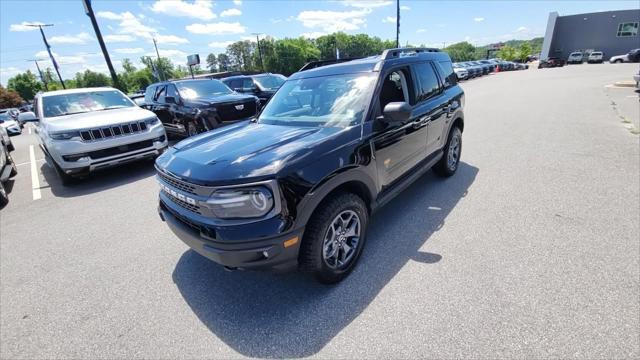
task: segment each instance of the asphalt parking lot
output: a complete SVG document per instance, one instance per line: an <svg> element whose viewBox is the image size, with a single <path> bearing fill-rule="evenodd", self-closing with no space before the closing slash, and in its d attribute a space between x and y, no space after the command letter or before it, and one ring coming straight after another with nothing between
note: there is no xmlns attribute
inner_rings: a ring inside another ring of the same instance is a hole
<svg viewBox="0 0 640 360"><path fill-rule="evenodd" d="M99 174L71 188L63 187L44 162L34 133L13 137L19 173L11 187L10 204L0 212L0 358L236 358L240 357L399 358L640 358L640 138L625 127L605 91L605 86L631 77L638 64L586 65L502 73L463 82L466 99L462 162L458 173L445 181L427 173L373 217L366 249L353 274L336 287L321 286L305 275L226 271L192 251L172 234L156 213L157 187L151 162L136 163ZM624 98L637 103L637 94L627 87Z"/></svg>

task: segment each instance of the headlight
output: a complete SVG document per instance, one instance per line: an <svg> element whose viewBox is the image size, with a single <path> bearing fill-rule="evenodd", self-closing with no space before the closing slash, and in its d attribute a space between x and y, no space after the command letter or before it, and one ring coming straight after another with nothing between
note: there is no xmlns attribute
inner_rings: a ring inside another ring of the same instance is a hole
<svg viewBox="0 0 640 360"><path fill-rule="evenodd" d="M54 140L80 140L80 135L79 131L71 131L69 132L65 132L51 133L50 132L49 137Z"/></svg>
<svg viewBox="0 0 640 360"><path fill-rule="evenodd" d="M145 120L145 124L149 126L155 125L155 124L159 123L159 119L157 117L153 117L155 118L152 118Z"/></svg>
<svg viewBox="0 0 640 360"><path fill-rule="evenodd" d="M254 218L266 215L274 207L274 198L272 192L267 188L260 185L255 187L237 188L223 189L215 191L206 202L207 205L216 217L224 219L241 218Z"/></svg>

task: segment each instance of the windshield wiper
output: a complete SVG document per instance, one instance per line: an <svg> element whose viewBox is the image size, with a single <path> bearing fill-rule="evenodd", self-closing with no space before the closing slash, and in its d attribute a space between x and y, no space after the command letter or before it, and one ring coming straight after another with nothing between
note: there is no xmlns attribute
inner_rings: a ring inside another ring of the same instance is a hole
<svg viewBox="0 0 640 360"><path fill-rule="evenodd" d="M127 106L120 105L117 105L113 106L109 106L95 111L101 111L114 109L121 108L123 108Z"/></svg>
<svg viewBox="0 0 640 360"><path fill-rule="evenodd" d="M78 111L76 112L68 112L62 113L55 115L56 117L59 116L64 116L77 114L89 112L87 111Z"/></svg>

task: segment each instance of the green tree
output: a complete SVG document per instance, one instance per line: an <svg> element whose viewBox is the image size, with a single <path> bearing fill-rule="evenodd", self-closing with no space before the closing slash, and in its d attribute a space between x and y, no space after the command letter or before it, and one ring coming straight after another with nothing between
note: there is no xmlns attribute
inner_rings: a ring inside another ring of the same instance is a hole
<svg viewBox="0 0 640 360"><path fill-rule="evenodd" d="M76 73L75 79L77 87L82 88L87 87L91 87L110 86L111 84L110 78L106 75L102 73L94 72L88 69L83 72Z"/></svg>
<svg viewBox="0 0 640 360"><path fill-rule="evenodd" d="M168 58L162 57L159 59L154 59L150 57L146 56L141 58L141 61L146 67L150 72L156 81L167 80L176 77L174 73L175 69L173 64ZM153 72L155 68L156 72Z"/></svg>
<svg viewBox="0 0 640 360"><path fill-rule="evenodd" d="M265 66L268 71L289 75L299 70L306 62L320 59L320 50L316 47L314 43L305 38L291 39L286 38L284 39L275 41L273 55L265 58Z"/></svg>
<svg viewBox="0 0 640 360"><path fill-rule="evenodd" d="M218 68L218 60L215 54L211 53L207 56L206 60L207 68L208 68L210 72L216 72Z"/></svg>
<svg viewBox="0 0 640 360"><path fill-rule="evenodd" d="M0 84L0 108L16 107L21 105L24 101L18 93L12 90L7 90Z"/></svg>
<svg viewBox="0 0 640 360"><path fill-rule="evenodd" d="M29 70L25 72L17 75L9 79L7 84L7 88L16 92L24 99L28 100L32 100L37 92L43 90L43 85L37 79L34 73Z"/></svg>
<svg viewBox="0 0 640 360"><path fill-rule="evenodd" d="M253 53L255 49L255 44L248 40L234 42L229 45L226 52L229 58L231 65L234 70L243 71L251 71L257 68L252 60L253 60Z"/></svg>
<svg viewBox="0 0 640 360"><path fill-rule="evenodd" d="M523 42L518 49L517 57L517 61L518 60L522 62L525 62L528 56L532 54L532 48L529 42Z"/></svg>
<svg viewBox="0 0 640 360"><path fill-rule="evenodd" d="M228 55L225 53L221 53L217 55L218 69L220 71L227 71L229 70L231 66L231 62Z"/></svg>
<svg viewBox="0 0 640 360"><path fill-rule="evenodd" d="M497 56L502 59L507 61L511 61L516 59L517 57L517 52L515 48L511 46L507 45L505 45L497 52Z"/></svg>
<svg viewBox="0 0 640 360"><path fill-rule="evenodd" d="M447 46L443 51L447 52L454 62L467 61L476 59L476 50L474 46L468 42L464 41Z"/></svg>

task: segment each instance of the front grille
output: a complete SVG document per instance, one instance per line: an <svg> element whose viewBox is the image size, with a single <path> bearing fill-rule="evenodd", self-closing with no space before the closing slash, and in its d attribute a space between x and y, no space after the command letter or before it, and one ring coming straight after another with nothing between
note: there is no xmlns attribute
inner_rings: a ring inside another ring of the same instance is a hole
<svg viewBox="0 0 640 360"><path fill-rule="evenodd" d="M162 208L170 213L177 219L184 224L195 230L202 233L203 227L187 219L179 214L175 211L171 209L167 206L161 201L160 203Z"/></svg>
<svg viewBox="0 0 640 360"><path fill-rule="evenodd" d="M132 122L132 123L116 125L107 127L88 129L80 131L80 136L83 141L92 141L106 139L114 136L118 136L137 133L142 132L147 130L147 126L145 122Z"/></svg>
<svg viewBox="0 0 640 360"><path fill-rule="evenodd" d="M148 140L114 147L93 151L87 154L93 159L99 159L125 153L150 147L153 145L153 140Z"/></svg>
<svg viewBox="0 0 640 360"><path fill-rule="evenodd" d="M168 197L175 203L181 207L197 214L201 214L199 206L190 204L175 197L171 196Z"/></svg>
<svg viewBox="0 0 640 360"><path fill-rule="evenodd" d="M197 195L196 191L196 187L167 175L159 171L158 172L158 176L164 181L173 187L178 189L182 191L193 195Z"/></svg>
<svg viewBox="0 0 640 360"><path fill-rule="evenodd" d="M253 100L254 99L240 103L240 102L232 104L221 105L216 107L222 121L230 121L243 119L251 117L256 115L256 102ZM242 105L244 109L240 110L236 109L237 105Z"/></svg>

